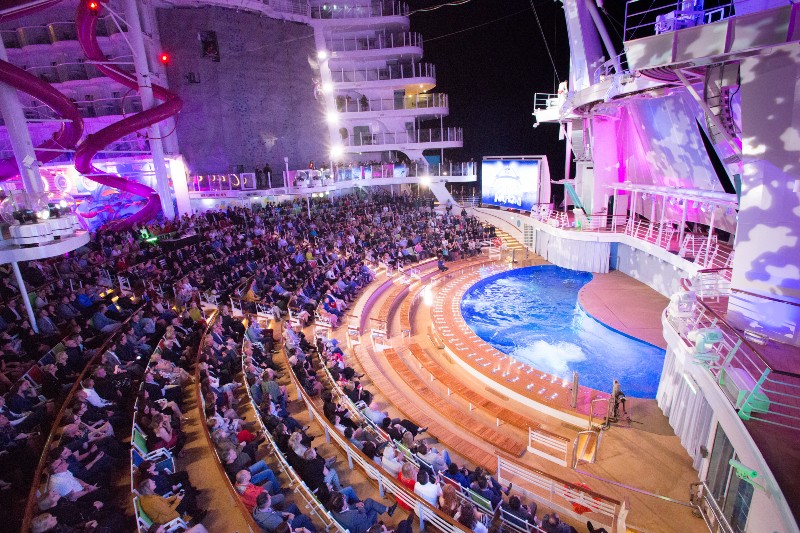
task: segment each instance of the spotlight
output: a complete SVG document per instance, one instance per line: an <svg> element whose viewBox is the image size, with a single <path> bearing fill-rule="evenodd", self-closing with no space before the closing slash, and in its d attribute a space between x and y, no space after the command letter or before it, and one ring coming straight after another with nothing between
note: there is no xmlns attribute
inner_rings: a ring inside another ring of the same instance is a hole
<svg viewBox="0 0 800 533"><path fill-rule="evenodd" d="M322 91L327 94L331 93L333 89L333 85L329 82L325 82L322 86Z"/></svg>
<svg viewBox="0 0 800 533"><path fill-rule="evenodd" d="M160 62L164 65L168 65L170 60L169 54L165 52L162 52L159 57Z"/></svg>
<svg viewBox="0 0 800 533"><path fill-rule="evenodd" d="M331 148L331 152L330 154L332 159L336 160L342 157L344 153L344 148L340 145L336 145Z"/></svg>
<svg viewBox="0 0 800 533"><path fill-rule="evenodd" d="M323 60L323 61L328 58L328 54L326 50L320 50L317 52L317 56L319 60Z"/></svg>
<svg viewBox="0 0 800 533"><path fill-rule="evenodd" d="M339 120L339 116L337 112L335 111L331 111L326 114L326 119L329 124L333 125L338 124Z"/></svg>
<svg viewBox="0 0 800 533"><path fill-rule="evenodd" d="M87 5L89 11L91 15L96 16L98 15L100 7L100 5L99 1L95 0L90 0Z"/></svg>

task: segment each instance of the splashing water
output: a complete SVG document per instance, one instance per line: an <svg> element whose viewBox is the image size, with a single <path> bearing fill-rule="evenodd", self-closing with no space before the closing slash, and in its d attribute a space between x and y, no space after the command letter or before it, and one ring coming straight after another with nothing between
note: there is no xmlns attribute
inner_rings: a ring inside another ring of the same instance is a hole
<svg viewBox="0 0 800 533"><path fill-rule="evenodd" d="M611 329L587 314L578 303L578 291L593 278L590 273L580 272L549 265L512 270L483 279L468 289L462 298L461 311L466 323L482 339L500 351L539 370L571 381L573 370L578 372L581 385L610 393L613 379L619 379L627 395L644 398L655 398L665 355L664 350Z"/></svg>

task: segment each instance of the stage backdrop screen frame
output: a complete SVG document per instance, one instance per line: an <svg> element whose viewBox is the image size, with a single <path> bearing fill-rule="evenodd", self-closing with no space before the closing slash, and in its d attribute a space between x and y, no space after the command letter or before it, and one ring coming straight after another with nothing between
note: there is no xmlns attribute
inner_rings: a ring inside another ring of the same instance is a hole
<svg viewBox="0 0 800 533"><path fill-rule="evenodd" d="M549 171L546 156L488 156L483 158L481 170L481 193L483 205L489 205L531 212L535 204L550 202Z"/></svg>

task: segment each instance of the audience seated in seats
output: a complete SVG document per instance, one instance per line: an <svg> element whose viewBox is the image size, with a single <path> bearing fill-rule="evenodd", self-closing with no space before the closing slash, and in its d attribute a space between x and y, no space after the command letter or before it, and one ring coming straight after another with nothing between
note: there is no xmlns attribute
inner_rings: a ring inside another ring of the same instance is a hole
<svg viewBox="0 0 800 533"><path fill-rule="evenodd" d="M417 481L414 487L414 493L426 501L431 505L436 508L438 507L439 499L442 495L442 491L441 487L435 480L431 480L425 470L419 469L417 476Z"/></svg>
<svg viewBox="0 0 800 533"><path fill-rule="evenodd" d="M488 533L488 529L486 527L479 519L476 515L477 514L473 504L467 501L462 501L454 517L457 521L475 533Z"/></svg>
<svg viewBox="0 0 800 533"><path fill-rule="evenodd" d="M149 235L174 232L198 234L200 238L171 251L143 243L137 230L94 232L87 248L53 260L19 264L34 299L41 335L32 330L13 276L0 274L0 390L14 390L0 402L0 451L0 473L25 493L42 444L36 432L50 432L49 399L59 404L87 364L112 335L113 343L103 348L96 369L89 369L67 410L50 467L70 463L73 470L55 473L56 484L78 495L98 483L92 494L106 495L108 482L128 460L128 451L116 435L127 435L133 400L138 398L137 424L148 434L148 445L164 445L178 451L182 446L182 386L192 381L184 366L192 362L194 337L204 321L196 296L207 293L222 302L246 295L252 314L257 303L280 316L291 306L309 315L317 308L332 320L340 319L361 288L375 277L367 263L377 256L399 268L440 252L452 258L469 252L488 232L474 217L439 217L415 198L377 193L361 198L354 196L316 202L313 218L283 205L266 205L257 212L235 207L188 216L146 227ZM250 346L245 372L251 382L261 385L260 411L284 453L318 487L329 483L341 490L335 469L312 450L310 438L286 410L285 392L272 386L277 377L263 371L283 371L270 359L274 348L271 330L260 330L252 319L246 328L225 305L201 355L201 390L214 425L230 433L225 436L234 450L230 476L247 467L258 469L252 476L266 475L256 459L259 439L236 414L235 374L240 370L238 346L245 335L261 344ZM385 444L350 417L350 413L334 403L326 407L326 415L377 461ZM324 389L306 355L314 348L299 335L292 356L292 369L311 395ZM350 400L371 403L371 397L342 359L330 369ZM425 430L407 420L391 419L376 409L364 413L400 441L408 431L413 439ZM118 274L126 278L136 293L144 296L145 304L107 289ZM35 392L14 383L36 364L43 383ZM52 513L37 516L38 527L61 527ZM303 457L297 456L287 441L299 431ZM146 367L154 346L164 337L162 352ZM128 394L142 378L144 385L140 395ZM175 482L154 477L161 490ZM175 303L164 297L176 289ZM41 405L37 395L44 394L48 401ZM443 466L434 456L435 472ZM240 285L247 290L233 294Z"/></svg>
<svg viewBox="0 0 800 533"><path fill-rule="evenodd" d="M271 506L278 504L273 502L273 498L267 492L263 492L257 496L255 507L253 511L253 518L264 533L279 533L279 527L286 522L291 526L291 530L296 531L301 528L310 533L315 533L317 530L310 518L302 514L295 504L290 504L280 511Z"/></svg>
<svg viewBox="0 0 800 533"><path fill-rule="evenodd" d="M378 520L378 516L385 513L391 517L394 513L397 507L397 503L389 507L369 498L351 507L347 502L345 497L340 493L334 493L331 500L332 515L342 527L346 529L351 533L366 533L370 528L376 524Z"/></svg>

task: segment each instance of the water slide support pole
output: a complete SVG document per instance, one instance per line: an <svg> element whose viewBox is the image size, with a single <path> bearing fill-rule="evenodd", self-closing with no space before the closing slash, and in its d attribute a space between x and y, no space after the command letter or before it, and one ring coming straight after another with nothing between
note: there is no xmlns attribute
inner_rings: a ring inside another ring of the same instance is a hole
<svg viewBox="0 0 800 533"><path fill-rule="evenodd" d="M125 0L126 21L128 25L130 41L143 110L148 110L156 106L153 94L151 75L148 64L147 54L142 31L137 0ZM175 212L172 200L172 192L169 185L159 124L153 124L148 129L148 137L156 179L156 189L159 195L162 209L165 217L169 219L175 219Z"/></svg>
<svg viewBox="0 0 800 533"><path fill-rule="evenodd" d="M0 113L3 117L11 145L21 176L25 191L31 194L40 193L44 190L35 151L31 140L22 106L15 88L0 81ZM8 57L4 45L0 39L0 60L8 63ZM30 158L34 159L31 163L26 163Z"/></svg>

